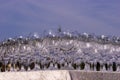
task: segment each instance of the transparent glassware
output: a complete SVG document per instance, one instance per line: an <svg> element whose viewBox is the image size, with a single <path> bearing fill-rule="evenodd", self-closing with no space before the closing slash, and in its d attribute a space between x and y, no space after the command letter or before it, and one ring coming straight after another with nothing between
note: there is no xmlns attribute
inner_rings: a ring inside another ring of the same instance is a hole
<svg viewBox="0 0 120 80"><path fill-rule="evenodd" d="M10 64L15 64L19 61L25 70L29 70L30 68L30 64L33 63L33 67L35 63L35 67L33 70L47 70L61 69L74 70L74 69L78 70L82 70L91 71L89 70L95 71L120 71L119 69L120 65L119 60L120 56L119 51L120 53L119 42L120 44L119 37L108 37L104 35L98 36L86 33L81 34L77 32L61 31L54 32L50 30L49 32L45 32L41 37L37 34L39 33L30 34L30 35L26 37L20 36L16 38L9 38L8 40L2 41L0 43L0 62L4 62L6 66L9 61L12 63ZM115 70L113 70L113 67L117 69ZM106 68L107 66L107 70Z"/></svg>

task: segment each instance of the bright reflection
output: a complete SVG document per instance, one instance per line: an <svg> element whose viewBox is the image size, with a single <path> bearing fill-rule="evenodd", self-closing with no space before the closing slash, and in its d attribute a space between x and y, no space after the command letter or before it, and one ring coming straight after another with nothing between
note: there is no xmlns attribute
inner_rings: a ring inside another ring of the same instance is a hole
<svg viewBox="0 0 120 80"><path fill-rule="evenodd" d="M76 36L73 36L73 34L69 32L62 32L54 33L51 31L49 31L48 35L43 37L44 36L40 37L36 32L32 37L28 37L24 38L23 36L19 36L19 38L15 38L15 39L10 38L7 40L0 42L0 63L7 65L8 63L8 62L12 64L16 64L17 62L21 63L26 70L28 65L30 69L32 69L30 65L32 65L33 68L35 65L35 69L43 69L41 70L48 69L68 69L87 70L102 70L100 71L111 70L112 72L112 68L111 66L115 66L113 67L119 66L116 64L120 64L120 62L117 61L120 60L120 54L119 41L115 42L114 39L110 39L112 40L108 43L105 39L106 36L102 35L101 37L97 37L93 36L92 37L88 34L87 33L83 33L83 35L79 34L78 34L77 38ZM115 69L113 69L113 71L117 70L117 72L119 68ZM106 66L110 66L107 70L106 67ZM36 68L36 65L40 67L38 68L37 66ZM56 35L57 33L57 37Z"/></svg>

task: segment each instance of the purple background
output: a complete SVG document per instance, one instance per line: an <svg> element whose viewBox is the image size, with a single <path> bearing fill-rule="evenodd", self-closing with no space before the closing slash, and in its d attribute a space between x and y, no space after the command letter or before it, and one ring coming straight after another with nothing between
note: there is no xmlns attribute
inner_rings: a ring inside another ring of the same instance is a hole
<svg viewBox="0 0 120 80"><path fill-rule="evenodd" d="M83 32L99 34L111 35L115 35L119 36L120 30L120 0L0 0L0 39L17 36L22 35L26 35L30 33L31 32L36 32L40 33L46 30L52 29L53 30L57 29L59 25L65 30L75 31L76 30L82 33Z"/></svg>

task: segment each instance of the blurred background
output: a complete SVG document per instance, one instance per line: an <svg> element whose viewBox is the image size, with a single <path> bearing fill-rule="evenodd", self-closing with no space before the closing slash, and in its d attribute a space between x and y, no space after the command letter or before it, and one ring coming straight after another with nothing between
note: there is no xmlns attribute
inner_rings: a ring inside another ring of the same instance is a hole
<svg viewBox="0 0 120 80"><path fill-rule="evenodd" d="M62 29L68 31L77 31L82 33L85 32L90 33L94 33L98 35L104 34L107 35L114 35L119 36L120 31L120 0L0 0L0 40L3 39L11 37L13 37L21 35L29 35L27 34L36 32L41 33L45 31L46 30L56 30L60 25Z"/></svg>

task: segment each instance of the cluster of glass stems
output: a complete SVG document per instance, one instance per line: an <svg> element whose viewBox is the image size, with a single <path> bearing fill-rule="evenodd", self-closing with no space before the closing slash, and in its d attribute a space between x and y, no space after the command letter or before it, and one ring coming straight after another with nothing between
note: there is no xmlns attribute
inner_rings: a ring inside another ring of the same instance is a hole
<svg viewBox="0 0 120 80"><path fill-rule="evenodd" d="M102 35L98 36L97 36L90 34L85 33L81 34L76 32L69 33L71 32L64 32L60 31L55 33L51 32L40 37L38 34L34 34L33 36L29 37L25 37L21 36L16 38L10 38L6 40L0 42L0 72L11 71L22 71L41 70L78 70L97 71L120 71L120 37L116 37L114 36L110 37Z"/></svg>

